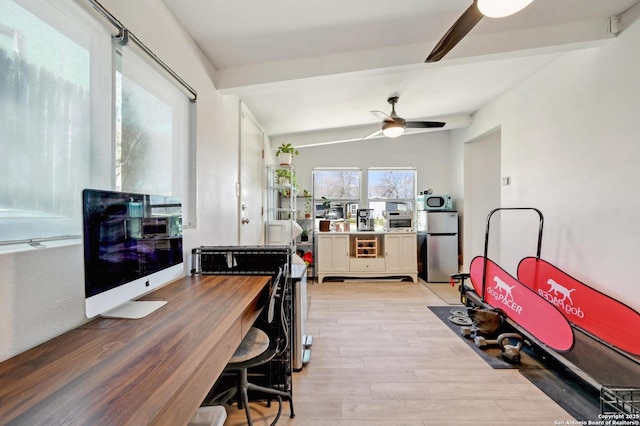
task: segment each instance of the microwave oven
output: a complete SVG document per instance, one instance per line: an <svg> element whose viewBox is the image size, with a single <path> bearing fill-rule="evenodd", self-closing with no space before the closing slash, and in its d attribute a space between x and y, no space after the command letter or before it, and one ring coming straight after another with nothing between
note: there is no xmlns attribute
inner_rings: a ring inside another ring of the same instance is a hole
<svg viewBox="0 0 640 426"><path fill-rule="evenodd" d="M421 209L429 211L440 210L453 210L453 201L451 195L444 195L426 194L419 197L419 202Z"/></svg>

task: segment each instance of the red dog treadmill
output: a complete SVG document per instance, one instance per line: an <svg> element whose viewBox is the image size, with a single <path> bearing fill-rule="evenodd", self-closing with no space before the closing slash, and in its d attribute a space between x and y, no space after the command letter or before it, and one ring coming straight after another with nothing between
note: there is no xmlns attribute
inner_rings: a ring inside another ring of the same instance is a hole
<svg viewBox="0 0 640 426"><path fill-rule="evenodd" d="M505 312L515 328L532 338L534 344L573 371L594 387L607 386L625 386L637 388L640 383L640 314L628 306L582 283L556 267L540 258L543 223L542 213L536 208L498 208L489 213L486 223L484 255L474 258L471 263L469 274L473 287L473 291L463 289L463 300L479 306L499 308ZM536 257L525 257L518 266L516 279L494 262L487 258L490 222L493 214L502 210L533 211L539 216L539 231Z"/></svg>
<svg viewBox="0 0 640 426"><path fill-rule="evenodd" d="M548 303L536 293L510 275L490 259L478 256L470 264L470 278L476 292L482 296L485 301L493 307L502 309L510 319L520 326L524 331L549 347L559 352L566 352L572 349L574 344L573 330L566 318L556 307Z"/></svg>
<svg viewBox="0 0 640 426"><path fill-rule="evenodd" d="M608 344L623 351L635 356L640 356L640 314L628 306L596 290L577 280L553 265L541 259L528 257L521 261L518 267L518 280L542 297L550 304L556 306L572 324Z"/></svg>

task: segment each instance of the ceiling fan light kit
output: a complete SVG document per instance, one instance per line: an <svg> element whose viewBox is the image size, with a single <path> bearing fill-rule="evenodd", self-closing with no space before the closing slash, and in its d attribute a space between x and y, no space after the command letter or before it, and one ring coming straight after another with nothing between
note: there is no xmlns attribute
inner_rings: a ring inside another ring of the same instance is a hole
<svg viewBox="0 0 640 426"><path fill-rule="evenodd" d="M405 128L401 123L393 122L386 122L382 127L382 132L386 137L393 138L398 137L404 133Z"/></svg>
<svg viewBox="0 0 640 426"><path fill-rule="evenodd" d="M438 61L450 52L475 26L484 16L495 18L499 18L508 16L518 12L530 4L534 0L474 0L473 2L448 30L445 34L439 41L424 62L430 63Z"/></svg>
<svg viewBox="0 0 640 426"><path fill-rule="evenodd" d="M492 18L502 18L516 13L528 6L533 0L477 0L477 6L480 12L485 16Z"/></svg>
<svg viewBox="0 0 640 426"><path fill-rule="evenodd" d="M392 96L387 99L387 101L392 107L391 114L388 115L380 111L370 111L375 116L383 120L380 129L364 137L363 139L367 139L378 136L381 134L387 137L392 138L398 137L402 135L406 128L439 128L444 127L446 123L433 121L408 121L396 114L395 105L399 101L399 96Z"/></svg>

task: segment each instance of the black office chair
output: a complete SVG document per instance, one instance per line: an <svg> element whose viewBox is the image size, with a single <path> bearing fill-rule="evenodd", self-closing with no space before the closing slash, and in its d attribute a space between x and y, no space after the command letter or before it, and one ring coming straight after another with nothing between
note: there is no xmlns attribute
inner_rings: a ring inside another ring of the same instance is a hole
<svg viewBox="0 0 640 426"><path fill-rule="evenodd" d="M248 391L257 391L264 394L276 396L279 405L277 414L271 425L275 425L280 417L282 409L282 398L288 399L290 407L290 417L295 417L291 393L268 387L248 382L248 369L269 363L274 358L282 354L289 347L289 326L285 308L285 297L289 281L283 276L283 271L280 267L272 286L267 315L267 322L270 326L268 332L253 326L246 335L225 368L224 373L237 373L237 384L230 389L210 399L210 403L226 405L239 392L238 408L244 407L249 426L253 425L249 406ZM277 327L272 327L274 320L278 320Z"/></svg>

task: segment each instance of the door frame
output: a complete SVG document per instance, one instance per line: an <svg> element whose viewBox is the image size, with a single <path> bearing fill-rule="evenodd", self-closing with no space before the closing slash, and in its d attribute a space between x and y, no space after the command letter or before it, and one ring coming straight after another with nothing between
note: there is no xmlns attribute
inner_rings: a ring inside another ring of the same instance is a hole
<svg viewBox="0 0 640 426"><path fill-rule="evenodd" d="M268 140L264 131L243 102L240 101L239 116L239 159L237 193L237 209L239 216L238 223L238 245L258 245L264 243L264 218L265 188L265 151ZM245 198L249 194L260 194L258 205L249 202ZM252 175L245 173L249 170L253 171L257 170L259 178L254 181L247 181L247 177ZM250 134L247 130L246 123L250 123L254 127ZM250 158L259 157L259 161L250 162L249 153L255 154ZM258 139L252 136L255 132L262 136ZM251 221L247 224L242 223L247 217Z"/></svg>

